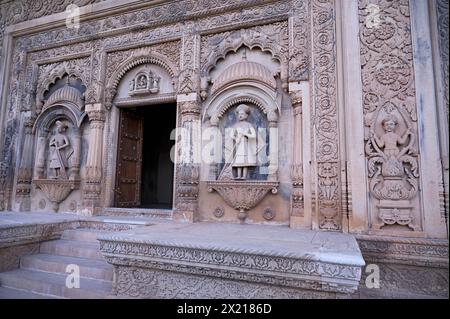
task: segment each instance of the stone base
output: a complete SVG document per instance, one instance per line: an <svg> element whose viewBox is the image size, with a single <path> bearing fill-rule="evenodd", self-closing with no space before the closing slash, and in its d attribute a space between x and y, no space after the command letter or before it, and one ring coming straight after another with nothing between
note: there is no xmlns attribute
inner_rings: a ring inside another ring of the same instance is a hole
<svg viewBox="0 0 450 319"><path fill-rule="evenodd" d="M347 297L357 289L364 261L353 236L344 234L297 230L282 227L247 225L204 223L187 224L175 223L166 223L113 234L106 234L99 237L101 243L100 248L106 260L115 267L115 281L114 292L120 297L149 298L328 298Z"/></svg>
<svg viewBox="0 0 450 319"><path fill-rule="evenodd" d="M370 273L363 272L359 291L355 298L371 299L376 298L448 298L449 276L448 240L438 239L408 238L372 236L358 235L358 241L365 260L368 265L376 265L379 270L379 287L373 288L368 288L365 282L367 277Z"/></svg>

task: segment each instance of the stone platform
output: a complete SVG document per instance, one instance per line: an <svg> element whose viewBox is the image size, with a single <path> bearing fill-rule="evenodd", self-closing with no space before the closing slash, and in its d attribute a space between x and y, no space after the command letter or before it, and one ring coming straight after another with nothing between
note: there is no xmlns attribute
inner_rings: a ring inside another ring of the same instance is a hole
<svg viewBox="0 0 450 319"><path fill-rule="evenodd" d="M107 261L114 266L115 278L113 293L120 297L145 298L328 298L347 297L357 289L361 276L361 268L365 264L357 243L354 237L346 234L289 229L285 227L208 223L183 224L171 222L142 227L118 233L103 234L99 236L101 252Z"/></svg>

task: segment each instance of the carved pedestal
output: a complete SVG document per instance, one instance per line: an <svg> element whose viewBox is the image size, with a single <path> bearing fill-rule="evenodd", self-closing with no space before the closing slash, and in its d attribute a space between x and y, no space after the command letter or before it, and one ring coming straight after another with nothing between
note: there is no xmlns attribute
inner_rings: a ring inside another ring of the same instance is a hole
<svg viewBox="0 0 450 319"><path fill-rule="evenodd" d="M273 194L277 193L278 182L252 181L209 181L207 184L209 192L217 191L227 204L238 211L238 217L242 223L247 217L247 212L259 204L269 191Z"/></svg>
<svg viewBox="0 0 450 319"><path fill-rule="evenodd" d="M44 179L38 179L33 181L37 188L41 189L45 195L50 201L52 204L52 208L54 212L58 212L59 204L64 200L65 200L72 190L79 188L80 181L68 180Z"/></svg>

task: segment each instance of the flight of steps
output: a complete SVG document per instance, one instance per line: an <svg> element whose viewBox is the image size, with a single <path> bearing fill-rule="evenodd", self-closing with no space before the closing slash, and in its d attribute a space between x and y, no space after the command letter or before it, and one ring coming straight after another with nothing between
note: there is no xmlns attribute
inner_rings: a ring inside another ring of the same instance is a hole
<svg viewBox="0 0 450 319"><path fill-rule="evenodd" d="M74 298L78 299L99 298L109 298L112 289L113 269L103 258L99 250L99 243L96 238L101 231L88 229L65 230L61 239L41 243L40 254L25 256L21 258L19 269L0 273L0 298L28 299L41 298ZM79 266L80 272L80 288L66 288L66 279L69 274L65 272L68 264L75 264Z"/></svg>

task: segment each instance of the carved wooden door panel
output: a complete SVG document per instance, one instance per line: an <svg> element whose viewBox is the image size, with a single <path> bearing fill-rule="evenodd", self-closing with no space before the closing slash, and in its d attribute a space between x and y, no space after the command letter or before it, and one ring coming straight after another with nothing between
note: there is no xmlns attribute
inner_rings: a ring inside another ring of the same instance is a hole
<svg viewBox="0 0 450 319"><path fill-rule="evenodd" d="M143 123L143 118L132 112L125 110L121 110L119 130L118 152L116 177L115 202L116 207L136 207L140 205L141 172L142 164Z"/></svg>

